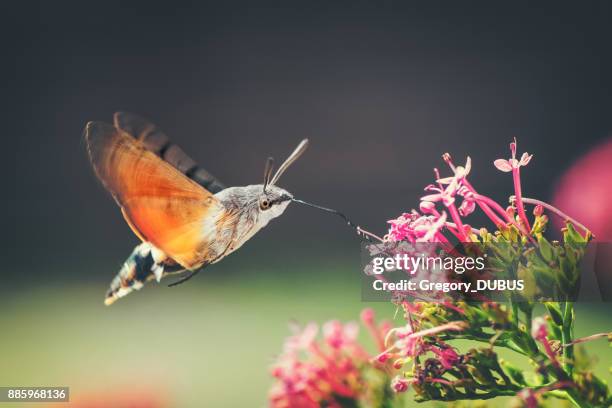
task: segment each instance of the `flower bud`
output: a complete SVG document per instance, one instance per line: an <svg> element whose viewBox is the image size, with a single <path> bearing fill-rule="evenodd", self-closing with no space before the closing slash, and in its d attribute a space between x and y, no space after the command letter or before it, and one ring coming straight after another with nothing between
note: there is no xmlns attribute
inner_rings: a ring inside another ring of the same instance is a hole
<svg viewBox="0 0 612 408"><path fill-rule="evenodd" d="M380 353L377 357L376 355L375 360L381 363L384 363L391 357L389 353L387 352L382 352L384 353Z"/></svg>
<svg viewBox="0 0 612 408"><path fill-rule="evenodd" d="M533 215L537 217L541 216L543 213L543 207L540 205L536 205L533 210Z"/></svg>
<svg viewBox="0 0 612 408"><path fill-rule="evenodd" d="M449 164L452 163L452 158L450 154L451 153L445 152L442 156L442 158L445 162Z"/></svg>
<svg viewBox="0 0 612 408"><path fill-rule="evenodd" d="M395 369L399 369L404 365L405 361L406 360L399 358L401 359L396 359L393 363L393 368Z"/></svg>
<svg viewBox="0 0 612 408"><path fill-rule="evenodd" d="M435 204L433 202L427 201L421 201L420 204L419 209L420 207L420 211L426 214L431 214L435 208Z"/></svg>
<svg viewBox="0 0 612 408"><path fill-rule="evenodd" d="M367 308L363 309L360 316L363 323L367 326L373 325L374 324L375 316L374 310L370 308Z"/></svg>
<svg viewBox="0 0 612 408"><path fill-rule="evenodd" d="M283 370L282 367L278 367L277 365L277 367L273 367L271 371L271 375L276 378L281 378L283 374Z"/></svg>
<svg viewBox="0 0 612 408"><path fill-rule="evenodd" d="M394 391L398 393L407 391L410 382L407 379L396 376L391 382L391 386Z"/></svg>

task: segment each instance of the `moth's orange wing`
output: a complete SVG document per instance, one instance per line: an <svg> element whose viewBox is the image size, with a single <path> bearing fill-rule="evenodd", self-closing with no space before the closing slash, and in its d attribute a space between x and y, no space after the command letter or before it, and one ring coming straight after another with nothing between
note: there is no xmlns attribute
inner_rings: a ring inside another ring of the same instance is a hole
<svg viewBox="0 0 612 408"><path fill-rule="evenodd" d="M143 117L133 114L125 112L116 112L113 116L113 123L115 127L124 131L134 138L142 141L143 146L154 153L163 160L212 193L216 193L226 188L220 181L199 165L178 146L172 142L160 128Z"/></svg>
<svg viewBox="0 0 612 408"><path fill-rule="evenodd" d="M223 215L223 206L214 195L145 148L141 141L136 140L120 129L101 122L88 122L85 132L89 155L97 176L111 193L121 208L126 220L135 233L143 240L152 243L185 268L195 269L209 260L209 244L216 234L216 220Z"/></svg>

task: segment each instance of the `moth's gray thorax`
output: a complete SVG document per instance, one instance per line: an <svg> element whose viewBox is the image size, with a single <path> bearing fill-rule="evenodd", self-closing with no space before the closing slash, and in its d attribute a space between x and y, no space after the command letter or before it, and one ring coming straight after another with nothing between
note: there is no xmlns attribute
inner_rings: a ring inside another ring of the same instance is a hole
<svg viewBox="0 0 612 408"><path fill-rule="evenodd" d="M261 210L259 204L259 200L263 193L263 185L250 185L241 187L230 187L219 192L215 195L224 207L226 212L229 216L217 223L217 235L218 245L227 245L227 250L224 256L236 250L262 228L266 226L270 220L282 214L290 201L277 204L266 210ZM269 186L268 192L272 198L277 197L283 194L289 194L284 190L274 186Z"/></svg>

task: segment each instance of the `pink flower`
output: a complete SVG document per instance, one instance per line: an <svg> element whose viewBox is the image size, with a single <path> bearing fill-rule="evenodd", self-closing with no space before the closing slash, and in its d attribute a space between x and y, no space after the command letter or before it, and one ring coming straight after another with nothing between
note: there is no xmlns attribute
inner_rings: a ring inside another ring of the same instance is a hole
<svg viewBox="0 0 612 408"><path fill-rule="evenodd" d="M374 360L375 360L380 363L384 363L388 361L392 356L389 352L385 351L375 357Z"/></svg>
<svg viewBox="0 0 612 408"><path fill-rule="evenodd" d="M401 377L399 376L395 376L391 382L391 388L397 393L399 393L407 391L410 384L410 380Z"/></svg>
<svg viewBox="0 0 612 408"><path fill-rule="evenodd" d="M539 341L545 341L548 335L548 331L547 324L545 319L541 317L535 317L532 322L531 334L533 338Z"/></svg>
<svg viewBox="0 0 612 408"><path fill-rule="evenodd" d="M418 214L417 211L409 214L405 213L397 219L388 221L391 226L387 235L387 239L392 242L406 241L411 242L433 242L437 241L435 238L437 233L445 226L446 218L446 213L443 212L436 216L432 215L427 216Z"/></svg>
<svg viewBox="0 0 612 408"><path fill-rule="evenodd" d="M329 346L334 349L338 349L353 344L356 340L358 334L359 328L357 324L353 322L350 322L345 325L335 319L324 324L323 331L324 339Z"/></svg>
<svg viewBox="0 0 612 408"><path fill-rule="evenodd" d="M428 336L432 336L447 331L462 331L466 326L465 322L459 321L454 321L438 326L414 332L409 324L405 326L395 328L390 330L384 342L391 346L382 354L387 358L393 355L402 357L409 357L413 358L422 354L432 348L424 344L423 339ZM440 349L440 355L444 356L445 362L452 366L458 357L451 348L449 352L443 352L444 350Z"/></svg>
<svg viewBox="0 0 612 408"><path fill-rule="evenodd" d="M438 359L445 370L451 369L454 365L458 363L460 359L459 356L452 347L443 348L433 347L433 346L429 349L436 354Z"/></svg>
<svg viewBox="0 0 612 408"><path fill-rule="evenodd" d="M421 231L426 233L420 237L421 238L416 240L419 242L430 242L435 241L434 238L439 231L445 226L446 219L447 217L445 212L442 212L439 217L435 217L433 222L432 222L427 225L420 226Z"/></svg>
<svg viewBox="0 0 612 408"><path fill-rule="evenodd" d="M454 176L451 177L441 178L436 181L441 184L447 184L449 185L455 182L459 185L467 176L471 170L471 159L468 155L465 166L457 166L453 168Z"/></svg>
<svg viewBox="0 0 612 408"><path fill-rule="evenodd" d="M366 381L363 375L363 369L371 362L371 356L357 343L358 327L356 323L343 323L333 320L323 324L323 340L318 339L318 326L312 322L303 328L293 326L293 333L285 342L284 352L280 355L271 369L275 382L269 393L269 403L272 408L318 408L322 406L333 408L339 408L346 402L357 406L357 402L369 398L366 394ZM367 309L362 312L362 318L377 330L379 336L386 334L387 324L376 327L373 310Z"/></svg>
<svg viewBox="0 0 612 408"><path fill-rule="evenodd" d="M308 323L304 328L300 328L297 324L291 324L290 328L294 334L287 338L284 344L284 352L287 353L297 352L298 351L307 349L314 341L318 331L318 326L314 323Z"/></svg>
<svg viewBox="0 0 612 408"><path fill-rule="evenodd" d="M462 217L468 216L470 214L475 210L476 206L476 201L474 192L467 186L463 186L458 189L457 194L463 197L462 203L458 209L459 213Z"/></svg>
<svg viewBox="0 0 612 408"><path fill-rule="evenodd" d="M442 188L431 185L426 186L425 191L432 191L436 193L431 194L421 197L421 201L429 202L433 203L441 201L447 207L453 204L455 199L454 198L458 189L458 184L454 178L452 178L452 182L450 182L446 188L442 189Z"/></svg>
<svg viewBox="0 0 612 408"><path fill-rule="evenodd" d="M541 317L537 317L533 319L532 324L531 334L534 339L540 342L543 346L544 350L550 361L554 365L558 367L560 366L558 359L556 354L547 338L548 336L548 328L547 323L545 319Z"/></svg>
<svg viewBox="0 0 612 408"><path fill-rule="evenodd" d="M473 198L465 196L458 210L460 215L464 217L469 215L470 214L475 211L476 204Z"/></svg>
<svg viewBox="0 0 612 408"><path fill-rule="evenodd" d="M522 197L522 192L520 176L520 167L528 164L533 156L527 153L523 153L520 160L516 159L517 142L516 137L510 145L511 153L512 157L508 160L500 159L494 161L494 165L500 170L504 172L512 172L516 201L516 205L520 221L524 225L520 226L528 233L531 229L524 208Z"/></svg>
<svg viewBox="0 0 612 408"><path fill-rule="evenodd" d="M373 309L369 308L364 308L366 309L363 309L360 315L360 317L363 323L367 326L373 325L375 322L375 313Z"/></svg>
<svg viewBox="0 0 612 408"><path fill-rule="evenodd" d="M407 240L411 234L411 229L410 225L414 219L413 214L408 213L404 213L396 219L388 221L390 228L388 233L388 237L393 241L398 241Z"/></svg>
<svg viewBox="0 0 612 408"><path fill-rule="evenodd" d="M455 196L463 191L464 193L470 190L469 184L466 179L471 169L471 157L467 158L465 167L461 166L454 166L450 160L450 155L446 154L443 156L455 174L452 177L440 178L438 170L434 169L437 179L438 187L431 185L427 186L424 190L436 193L421 197L421 201L436 203L441 201L450 213L451 218L456 225L456 229L452 232L463 242L468 241L468 236L465 232L460 216L461 215L455 206ZM474 210L474 204L466 201L461 210L467 215ZM446 187L441 187L446 184Z"/></svg>
<svg viewBox="0 0 612 408"><path fill-rule="evenodd" d="M383 322L378 326L375 320L375 315L374 311L370 308L362 309L361 316L361 320L364 325L375 342L379 351L384 351L385 349L384 339L390 329L388 322Z"/></svg>
<svg viewBox="0 0 612 408"><path fill-rule="evenodd" d="M520 160L517 160L516 157L517 143L515 137L514 142L510 143L510 147L512 156L509 160L501 159L494 160L494 164L497 169L504 172L509 172L522 166L526 166L531 160L533 155L530 155L526 152L522 154Z"/></svg>
<svg viewBox="0 0 612 408"><path fill-rule="evenodd" d="M517 395L524 401L525 405L526 408L538 408L539 405L536 397L536 393L532 390L527 388L520 391Z"/></svg>
<svg viewBox="0 0 612 408"><path fill-rule="evenodd" d="M421 201L420 204L419 208L422 213L426 214L430 214L437 215L437 211L434 202L428 201Z"/></svg>
<svg viewBox="0 0 612 408"><path fill-rule="evenodd" d="M276 408L305 407L320 407L323 402L332 407L341 407L335 398L340 397L356 400L362 383L361 376L358 366L368 360L356 345L345 342L345 327L338 322L328 322L325 326L327 330L326 344L321 344L316 341L316 325L310 325L292 336L285 342L285 352L278 359L272 369L272 374L277 380L271 390L269 396L270 406ZM352 329L348 329L350 336L353 336ZM295 351L301 349L301 354Z"/></svg>

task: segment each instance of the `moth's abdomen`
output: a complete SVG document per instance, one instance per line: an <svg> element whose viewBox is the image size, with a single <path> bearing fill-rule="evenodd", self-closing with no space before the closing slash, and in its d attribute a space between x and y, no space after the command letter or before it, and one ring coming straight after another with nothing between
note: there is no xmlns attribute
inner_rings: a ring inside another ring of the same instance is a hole
<svg viewBox="0 0 612 408"><path fill-rule="evenodd" d="M133 291L142 288L146 282L155 279L159 280L166 274L170 272L175 272L184 269L177 265L169 265L167 258L159 256L159 250L156 250L149 242L145 242L136 246L132 253L124 263L118 274L114 278L111 283L105 299L105 304L109 305L113 303L118 299L127 295Z"/></svg>

